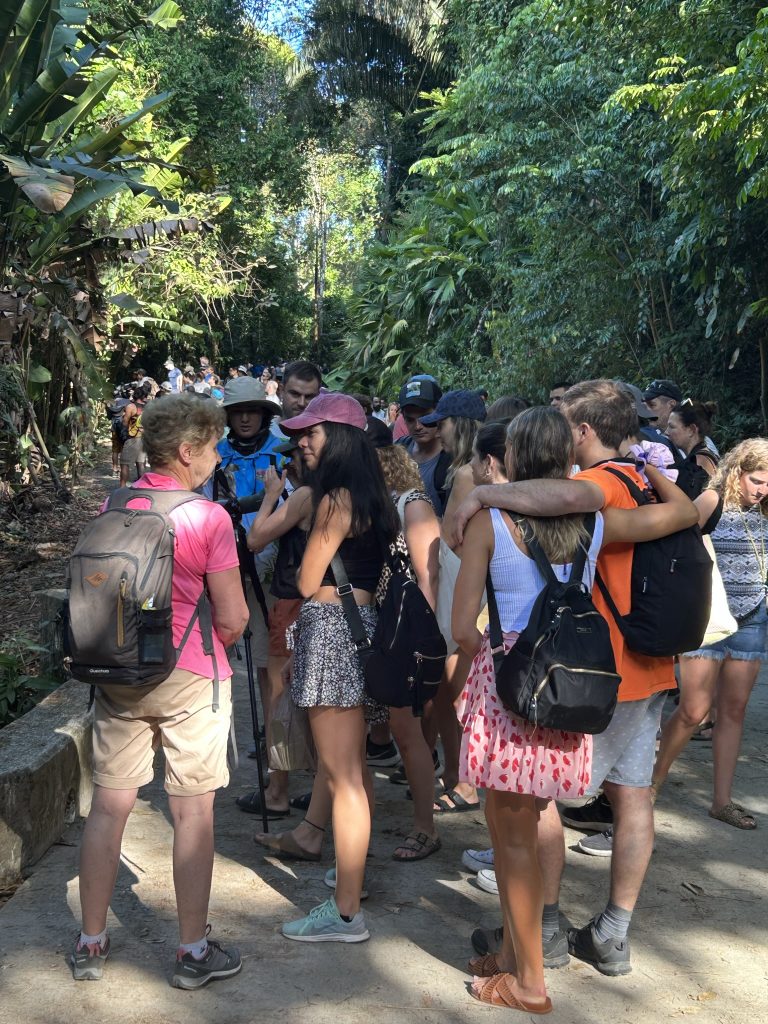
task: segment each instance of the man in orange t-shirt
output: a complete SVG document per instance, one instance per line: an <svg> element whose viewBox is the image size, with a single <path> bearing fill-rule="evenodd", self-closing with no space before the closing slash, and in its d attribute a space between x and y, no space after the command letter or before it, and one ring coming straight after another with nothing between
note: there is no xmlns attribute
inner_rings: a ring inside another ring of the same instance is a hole
<svg viewBox="0 0 768 1024"><path fill-rule="evenodd" d="M606 731L593 737L592 794L602 787L605 795L586 807L586 815L607 811L604 824L614 821L613 835L608 837L608 852L612 851L610 895L606 908L581 929L568 929L566 950L610 977L631 972L627 931L652 853L654 829L650 786L655 754L655 743L666 691L675 685L672 658L647 658L629 650L598 589L594 591L593 601L609 623L617 670L622 678L617 709ZM633 399L615 381L597 380L578 383L566 392L559 407L573 429L575 462L586 468L571 480L537 480L475 488L458 511L459 530L480 507L499 507L526 515L556 515L591 512L610 507L632 509L636 504L620 480L599 466L609 461L642 490L647 486L632 464L619 456L625 440L638 432L638 415ZM543 934L545 965L561 966L566 939L558 924L560 879L565 861L564 834L556 806L551 800L540 814L538 855L544 883ZM629 611L633 544L612 544L600 551L597 567L621 615ZM664 518L657 537L691 526L697 518L694 506L683 497L658 508ZM472 937L477 952L493 952L495 934L479 930ZM578 809L563 812L563 820L584 828Z"/></svg>

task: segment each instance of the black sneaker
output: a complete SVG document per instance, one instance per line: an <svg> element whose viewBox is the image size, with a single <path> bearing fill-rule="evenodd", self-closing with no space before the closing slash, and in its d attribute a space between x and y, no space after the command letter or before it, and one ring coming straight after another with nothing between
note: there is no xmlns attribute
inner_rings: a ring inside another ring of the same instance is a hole
<svg viewBox="0 0 768 1024"><path fill-rule="evenodd" d="M388 744L381 745L374 743L368 737L366 745L366 749L367 765L374 767L395 767L401 763L401 759L395 744L391 740Z"/></svg>
<svg viewBox="0 0 768 1024"><path fill-rule="evenodd" d="M565 927L569 923L562 917L560 930L553 935L550 939L543 942L543 951L544 967L548 969L560 968L568 965L570 959L568 933ZM478 928L472 933L471 942L474 949L480 956L500 953L503 940L503 925L494 929L486 929Z"/></svg>
<svg viewBox="0 0 768 1024"><path fill-rule="evenodd" d="M613 825L613 813L610 803L605 795L601 794L580 807L570 807L561 809L560 814L562 822L571 828L589 831L603 832L609 827Z"/></svg>
<svg viewBox="0 0 768 1024"><path fill-rule="evenodd" d="M629 937L620 940L611 938L602 942L595 933L595 923L594 919L581 929L569 928L567 935L569 953L575 957L591 965L604 975L612 977L625 975L631 972Z"/></svg>
<svg viewBox="0 0 768 1024"><path fill-rule="evenodd" d="M196 989L205 985L213 979L230 977L238 973L242 967L242 960L238 949L234 948L227 950L223 949L219 943L213 940L208 940L208 949L204 957L199 960L193 957L191 953L182 954L178 951L171 986L183 989Z"/></svg>
<svg viewBox="0 0 768 1024"><path fill-rule="evenodd" d="M406 774L404 765L401 765L392 772L389 777L390 782L397 785L408 785L408 780ZM437 750L433 750L432 755L434 775L438 779L444 768L440 762L440 758ZM370 759L367 763L371 764Z"/></svg>

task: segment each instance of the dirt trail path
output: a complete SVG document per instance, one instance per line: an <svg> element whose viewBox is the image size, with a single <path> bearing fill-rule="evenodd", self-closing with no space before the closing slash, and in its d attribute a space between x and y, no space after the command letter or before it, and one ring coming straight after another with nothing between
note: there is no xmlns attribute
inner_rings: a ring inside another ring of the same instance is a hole
<svg viewBox="0 0 768 1024"><path fill-rule="evenodd" d="M37 1024L97 1020L104 1024L250 1024L280 1020L293 1024L476 1024L496 1016L466 995L468 938L474 926L498 923L496 898L480 891L459 864L463 848L488 845L481 813L454 815L440 821L443 850L416 864L397 864L390 859L397 833L407 827L410 807L402 790L377 773L377 808L370 863L371 896L365 907L373 939L361 945L308 945L286 941L278 932L283 921L306 911L329 894L321 879L333 856L328 842L322 864L283 862L262 855L250 839L261 824L237 810L233 799L255 785L254 763L245 758L217 802L217 854L210 917L216 936L241 946L246 964L237 979L212 984L196 994L178 992L167 984L177 939L170 862L172 836L160 783L145 788L128 825L110 923L114 951L101 984L74 984L66 961L78 922L77 849L81 826L76 824L33 870L31 876L0 912L0 1024ZM748 729L739 765L736 795L759 815L760 829L743 833L708 818L711 744L691 744L658 802L657 847L632 927L633 974L608 980L578 961L547 976L555 1009L550 1021L577 1024L604 1020L614 1024L646 1024L687 1019L698 1024L737 1024L764 1020L768 977L768 877L765 870L768 827L768 675L764 673L750 706ZM610 861L586 857L569 850L561 906L574 923L582 924L605 901ZM248 699L242 672L238 670L236 706L241 750L248 746ZM306 776L294 780L293 794L306 790ZM566 831L568 844L575 844L579 833ZM286 824L298 822L296 811Z"/></svg>

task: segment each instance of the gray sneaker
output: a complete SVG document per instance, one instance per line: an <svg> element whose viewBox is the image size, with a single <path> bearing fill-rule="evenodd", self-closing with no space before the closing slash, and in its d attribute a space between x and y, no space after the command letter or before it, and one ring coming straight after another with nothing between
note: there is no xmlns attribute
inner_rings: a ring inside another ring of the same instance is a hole
<svg viewBox="0 0 768 1024"><path fill-rule="evenodd" d="M613 833L613 829L611 828L603 832L584 837L576 843L575 849L590 856L603 857L611 857L612 853Z"/></svg>
<svg viewBox="0 0 768 1024"><path fill-rule="evenodd" d="M348 922L344 921L339 912L333 897L313 909L306 917L285 924L282 928L282 934L289 939L306 942L320 942L331 941L353 943L366 941L370 936L361 910Z"/></svg>
<svg viewBox="0 0 768 1024"><path fill-rule="evenodd" d="M337 878L336 868L335 866L327 870L324 876L324 884L328 887L335 890ZM360 900L366 900L369 896L369 892L366 886L368 879L364 877L364 886L360 894Z"/></svg>
<svg viewBox="0 0 768 1024"><path fill-rule="evenodd" d="M103 946L96 943L81 946L79 934L71 958L74 980L81 980L96 981L102 978L104 964L110 952L110 940L108 935Z"/></svg>
<svg viewBox="0 0 768 1024"><path fill-rule="evenodd" d="M570 928L568 932L568 947L571 955L593 966L602 974L612 977L625 975L631 973L630 946L628 937L621 939L610 938L605 941L600 940L595 931L595 923L594 919L580 929Z"/></svg>
<svg viewBox="0 0 768 1024"><path fill-rule="evenodd" d="M238 973L243 966L239 949L233 948L225 951L217 941L208 940L208 950L203 958L198 960L189 953L178 952L172 980L172 987L184 989L198 989L214 979L230 977Z"/></svg>
<svg viewBox="0 0 768 1024"><path fill-rule="evenodd" d="M564 916L560 914L560 929L548 940L543 940L543 966L548 969L557 969L568 965L570 961L568 943L568 931L570 924ZM503 939L503 926L492 929L486 929L478 928L472 933L471 942L474 949L479 955L483 956L489 953L496 954L501 951Z"/></svg>

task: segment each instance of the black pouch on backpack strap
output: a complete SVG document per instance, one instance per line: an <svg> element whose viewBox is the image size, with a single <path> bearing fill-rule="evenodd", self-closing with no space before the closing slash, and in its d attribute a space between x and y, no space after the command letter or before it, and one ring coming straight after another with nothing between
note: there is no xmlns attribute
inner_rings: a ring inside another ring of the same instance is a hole
<svg viewBox="0 0 768 1024"><path fill-rule="evenodd" d="M497 694L505 708L522 719L543 727L579 733L595 734L606 730L615 709L620 678L616 671L608 624L595 607L582 579L587 553L586 546L581 546L575 555L569 580L558 581L543 551L533 538L525 543L545 580L545 586L537 597L528 623L509 652L504 654L501 626L490 574L486 582L490 622L489 636L493 652ZM592 514L584 519L591 539L596 517Z"/></svg>

